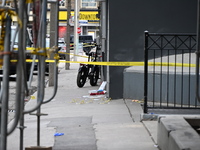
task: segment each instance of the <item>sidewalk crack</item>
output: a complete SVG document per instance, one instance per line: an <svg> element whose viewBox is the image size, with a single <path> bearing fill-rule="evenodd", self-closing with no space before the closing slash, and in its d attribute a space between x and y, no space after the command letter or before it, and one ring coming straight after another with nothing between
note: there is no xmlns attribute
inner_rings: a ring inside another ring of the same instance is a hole
<svg viewBox="0 0 200 150"><path fill-rule="evenodd" d="M124 103L126 106L130 116L133 122L135 122L135 121L131 112L125 100L126 99L123 99Z"/></svg>

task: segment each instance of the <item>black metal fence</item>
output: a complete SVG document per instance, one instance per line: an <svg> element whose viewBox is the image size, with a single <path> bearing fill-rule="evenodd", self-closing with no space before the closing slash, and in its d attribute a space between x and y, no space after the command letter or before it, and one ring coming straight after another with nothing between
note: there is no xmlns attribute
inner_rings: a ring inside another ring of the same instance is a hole
<svg viewBox="0 0 200 150"><path fill-rule="evenodd" d="M186 113L186 110L196 110L200 108L200 104L197 99L195 95L196 95L196 77L195 73L196 53L195 55L196 47L196 34L163 34L149 33L145 30L145 55L144 78L144 113L148 113L153 112L152 110L179 110L177 111L184 110Z"/></svg>

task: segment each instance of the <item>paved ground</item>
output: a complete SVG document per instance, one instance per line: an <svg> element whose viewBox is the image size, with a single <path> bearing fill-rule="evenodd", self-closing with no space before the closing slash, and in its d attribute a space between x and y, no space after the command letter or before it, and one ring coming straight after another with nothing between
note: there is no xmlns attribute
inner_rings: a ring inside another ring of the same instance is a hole
<svg viewBox="0 0 200 150"><path fill-rule="evenodd" d="M40 146L51 147L55 150L153 150L157 149L156 145L157 129L157 121L146 121L140 122L140 117L142 110L140 103L134 102L131 100L125 100L121 99L115 100L111 100L105 97L90 97L88 92L91 90L97 90L99 86L91 87L88 81L83 88L78 88L76 85L76 77L78 68L78 64L71 64L70 70L64 70L64 65L60 64L59 66L61 70L59 74L58 87L58 91L54 99L49 103L42 105L41 112L49 115L45 116L42 116L40 125L41 131L40 142ZM36 116L30 115L25 115L25 125L26 127L24 131L24 147L37 146L37 121ZM18 128L8 137L7 150L19 149L19 141L20 137ZM33 97L26 105L26 109L32 108L37 100L37 93L34 93ZM45 90L45 99L48 99L52 94L53 88L48 86ZM60 136L54 136L55 133L64 133ZM11 121L9 125L13 124Z"/></svg>

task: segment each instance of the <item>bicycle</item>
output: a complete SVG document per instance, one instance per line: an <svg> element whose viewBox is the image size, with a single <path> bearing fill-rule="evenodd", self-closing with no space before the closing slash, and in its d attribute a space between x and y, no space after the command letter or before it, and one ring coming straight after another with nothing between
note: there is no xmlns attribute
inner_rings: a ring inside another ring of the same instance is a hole
<svg viewBox="0 0 200 150"><path fill-rule="evenodd" d="M79 71L78 69L77 82L77 86L81 88L82 87L85 85L87 78L89 78L90 82L91 87L92 86L96 86L100 75L100 69L99 65L84 64L80 64ZM93 62L97 61L97 51L95 52L90 52L85 54L88 55L88 62L92 61Z"/></svg>

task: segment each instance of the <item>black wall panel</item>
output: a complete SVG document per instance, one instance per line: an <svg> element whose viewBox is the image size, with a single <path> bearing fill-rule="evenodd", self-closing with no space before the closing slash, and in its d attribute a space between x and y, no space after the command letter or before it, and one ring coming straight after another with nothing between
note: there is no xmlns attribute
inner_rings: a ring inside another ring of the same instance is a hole
<svg viewBox="0 0 200 150"><path fill-rule="evenodd" d="M144 31L146 30L152 33L196 33L197 13L197 0L123 0L108 0L109 6L109 19L110 51L110 61L143 61L144 56ZM110 79L109 96L113 99L123 98L123 71L125 67L110 67ZM134 85L134 81L129 81L133 82Z"/></svg>

